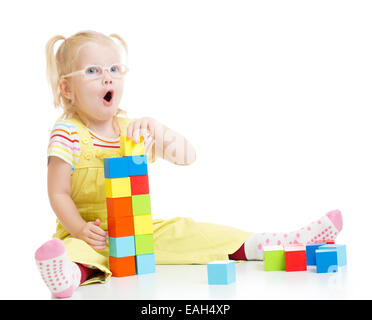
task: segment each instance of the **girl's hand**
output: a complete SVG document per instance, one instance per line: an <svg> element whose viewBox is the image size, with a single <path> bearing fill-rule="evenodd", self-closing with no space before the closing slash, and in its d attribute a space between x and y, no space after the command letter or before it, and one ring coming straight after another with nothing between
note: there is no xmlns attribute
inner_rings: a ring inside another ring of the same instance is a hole
<svg viewBox="0 0 372 320"><path fill-rule="evenodd" d="M86 222L84 226L77 235L76 237L88 243L93 249L98 250L102 250L106 248L107 237L107 233L101 228L100 227L101 221L97 218L96 221Z"/></svg>
<svg viewBox="0 0 372 320"><path fill-rule="evenodd" d="M146 140L150 139L151 136L152 140L154 138L155 130L156 127L159 126L159 122L152 118L146 117L142 117L144 118L137 119L132 121L129 125L127 129L127 137L133 139L133 142L137 144L139 142L140 136L144 136L143 137L146 144Z"/></svg>

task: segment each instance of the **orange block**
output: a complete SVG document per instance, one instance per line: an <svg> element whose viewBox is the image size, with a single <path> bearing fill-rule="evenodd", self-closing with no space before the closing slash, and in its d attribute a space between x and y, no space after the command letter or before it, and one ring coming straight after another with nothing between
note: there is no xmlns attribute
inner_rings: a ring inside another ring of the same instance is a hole
<svg viewBox="0 0 372 320"><path fill-rule="evenodd" d="M110 237L123 237L132 236L135 234L134 225L134 218L135 217L131 216L129 217L125 217L118 219L108 219L108 232Z"/></svg>
<svg viewBox="0 0 372 320"><path fill-rule="evenodd" d="M124 257L118 258L109 256L109 263L110 269L112 273L112 276L117 277L123 277L127 276L136 275L136 273L135 256Z"/></svg>
<svg viewBox="0 0 372 320"><path fill-rule="evenodd" d="M120 198L106 198L107 210L107 218L109 219L113 219L118 220L124 217L132 216L132 202L131 197L122 197Z"/></svg>

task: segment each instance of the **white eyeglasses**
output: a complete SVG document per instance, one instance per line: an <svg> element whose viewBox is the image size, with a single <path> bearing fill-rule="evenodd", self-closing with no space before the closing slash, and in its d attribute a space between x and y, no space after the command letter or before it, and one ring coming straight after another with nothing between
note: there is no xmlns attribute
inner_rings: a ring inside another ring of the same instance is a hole
<svg viewBox="0 0 372 320"><path fill-rule="evenodd" d="M112 78L122 78L128 70L127 66L123 64L114 64L109 67L105 67L97 65L89 65L87 66L83 69L76 71L70 73L62 76L62 78L70 77L72 76L79 75L83 75L85 79L92 80L97 79L103 77L105 71L107 70Z"/></svg>

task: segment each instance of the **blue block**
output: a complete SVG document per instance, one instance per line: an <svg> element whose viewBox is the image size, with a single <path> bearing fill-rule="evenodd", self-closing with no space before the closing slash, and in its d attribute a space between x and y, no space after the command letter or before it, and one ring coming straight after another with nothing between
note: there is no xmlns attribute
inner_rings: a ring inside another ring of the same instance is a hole
<svg viewBox="0 0 372 320"><path fill-rule="evenodd" d="M118 157L114 158L104 158L104 172L105 178L116 178L129 177L129 165L130 159L127 158L129 157Z"/></svg>
<svg viewBox="0 0 372 320"><path fill-rule="evenodd" d="M335 249L317 249L315 253L316 255L316 267L317 273L328 273L337 272L338 270L337 250Z"/></svg>
<svg viewBox="0 0 372 320"><path fill-rule="evenodd" d="M155 265L155 255L153 254L143 254L141 255L137 255L136 258L136 268L137 274L142 274L155 273L156 270Z"/></svg>
<svg viewBox="0 0 372 320"><path fill-rule="evenodd" d="M144 175L148 174L147 163L147 156L145 155L140 155L136 156L129 156L125 158L128 158L129 172L129 176Z"/></svg>
<svg viewBox="0 0 372 320"><path fill-rule="evenodd" d="M306 253L307 265L316 265L316 263L315 250L316 250L321 246L327 244L324 242L322 243L316 243L306 244Z"/></svg>
<svg viewBox="0 0 372 320"><path fill-rule="evenodd" d="M126 237L109 237L109 253L111 257L118 257L118 258L122 257L135 256L135 245L134 236L130 236Z"/></svg>
<svg viewBox="0 0 372 320"><path fill-rule="evenodd" d="M337 252L338 266L346 266L347 262L346 255L346 245L336 244L325 244L327 245L320 246L319 249L336 249Z"/></svg>
<svg viewBox="0 0 372 320"><path fill-rule="evenodd" d="M207 264L208 278L208 284L213 285L225 284L229 284L235 282L236 278L236 262L234 261L226 260L216 260L218 261L213 261Z"/></svg>

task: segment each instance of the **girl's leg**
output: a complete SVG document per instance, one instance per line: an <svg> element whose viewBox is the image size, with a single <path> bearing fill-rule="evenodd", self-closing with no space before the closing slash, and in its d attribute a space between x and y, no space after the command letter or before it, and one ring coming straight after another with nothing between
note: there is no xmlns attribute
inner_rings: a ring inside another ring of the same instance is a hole
<svg viewBox="0 0 372 320"><path fill-rule="evenodd" d="M296 243L303 243L303 244L326 240L334 240L338 234L342 229L343 222L342 221L342 214L338 209L333 211L329 212L321 218L302 228L291 232L282 232L270 233L266 232L260 233L253 233L237 251L229 256L230 259L235 260L263 260L263 246L272 245L278 245Z"/></svg>
<svg viewBox="0 0 372 320"><path fill-rule="evenodd" d="M76 288L96 271L79 264L73 262L67 259L65 244L60 240L55 238L48 241L35 251L35 260L44 281L54 296L58 298L64 298L71 297Z"/></svg>

